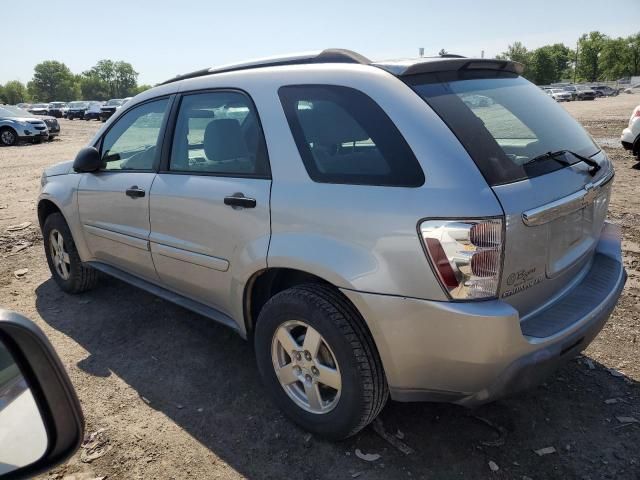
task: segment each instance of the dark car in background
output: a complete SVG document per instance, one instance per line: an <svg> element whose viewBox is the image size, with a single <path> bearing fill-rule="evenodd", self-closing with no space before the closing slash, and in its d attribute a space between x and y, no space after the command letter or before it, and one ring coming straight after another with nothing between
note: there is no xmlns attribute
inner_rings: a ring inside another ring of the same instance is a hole
<svg viewBox="0 0 640 480"><path fill-rule="evenodd" d="M85 112L84 116L84 120L100 120L101 108L104 102L96 101L90 101L88 107Z"/></svg>
<svg viewBox="0 0 640 480"><path fill-rule="evenodd" d="M596 97L596 92L589 87L582 85L569 85L562 88L572 94L572 100L594 100Z"/></svg>
<svg viewBox="0 0 640 480"><path fill-rule="evenodd" d="M590 87L596 94L596 96L601 97L612 96L616 96L620 93L619 92L618 90L608 86L599 85L595 86Z"/></svg>
<svg viewBox="0 0 640 480"><path fill-rule="evenodd" d="M104 122L113 115L118 108L124 103L125 99L110 99L101 107L100 116L100 120Z"/></svg>
<svg viewBox="0 0 640 480"><path fill-rule="evenodd" d="M33 114L36 115L49 115L49 104L47 103L35 103L37 104L33 104L29 109L28 107L28 112Z"/></svg>
<svg viewBox="0 0 640 480"><path fill-rule="evenodd" d="M51 116L44 116L43 119L48 128L49 134L48 140L50 141L60 134L60 127L59 123L55 117Z"/></svg>
<svg viewBox="0 0 640 480"><path fill-rule="evenodd" d="M48 115L52 116L56 118L61 118L65 116L67 108L67 103L63 102L52 102L49 104Z"/></svg>
<svg viewBox="0 0 640 480"><path fill-rule="evenodd" d="M86 111L89 105L89 102L83 101L75 101L68 104L67 119L71 120L76 119L83 119Z"/></svg>

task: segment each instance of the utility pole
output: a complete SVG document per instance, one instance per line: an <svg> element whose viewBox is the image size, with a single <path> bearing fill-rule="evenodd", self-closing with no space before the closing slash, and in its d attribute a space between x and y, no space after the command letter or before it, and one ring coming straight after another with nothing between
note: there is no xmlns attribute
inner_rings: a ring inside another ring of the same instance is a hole
<svg viewBox="0 0 640 480"><path fill-rule="evenodd" d="M484 59L485 51L483 50L481 50L481 58Z"/></svg>
<svg viewBox="0 0 640 480"><path fill-rule="evenodd" d="M423 57L424 55L424 47L420 47L419 50L419 57Z"/></svg>

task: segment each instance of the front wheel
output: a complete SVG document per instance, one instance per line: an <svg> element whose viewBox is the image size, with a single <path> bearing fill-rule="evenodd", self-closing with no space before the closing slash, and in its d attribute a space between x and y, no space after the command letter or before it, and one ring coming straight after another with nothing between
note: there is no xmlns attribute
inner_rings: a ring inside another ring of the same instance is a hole
<svg viewBox="0 0 640 480"><path fill-rule="evenodd" d="M12 146L17 143L18 137L16 133L13 129L7 127L0 130L0 144L7 146Z"/></svg>
<svg viewBox="0 0 640 480"><path fill-rule="evenodd" d="M378 353L361 317L352 305L334 288L316 283L291 288L275 295L261 310L256 327L254 340L259 371L267 390L286 416L306 430L323 437L335 440L342 439L355 434L375 419L385 404L388 396L388 388Z"/></svg>
<svg viewBox="0 0 640 480"><path fill-rule="evenodd" d="M86 265L81 261L69 228L63 216L59 213L54 213L47 217L42 228L45 251L48 265L54 280L62 290L68 293L81 293L94 287L98 281L98 271Z"/></svg>

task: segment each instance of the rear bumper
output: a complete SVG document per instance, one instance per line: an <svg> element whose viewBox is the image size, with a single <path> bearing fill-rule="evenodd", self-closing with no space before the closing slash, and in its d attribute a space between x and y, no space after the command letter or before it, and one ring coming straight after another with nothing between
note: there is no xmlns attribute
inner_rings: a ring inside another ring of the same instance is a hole
<svg viewBox="0 0 640 480"><path fill-rule="evenodd" d="M499 300L466 303L440 302L364 293L344 290L366 320L379 350L393 399L399 401L445 401L470 406L479 405L533 386L544 380L552 371L588 346L605 324L619 297L626 280L626 274L621 261L619 228L606 225L592 263L582 281L555 303L532 318L526 318L527 330L534 333L531 322L537 321L548 329L537 330L549 336L539 337L524 334L518 312L510 305ZM549 330L548 323L563 319L558 328ZM581 308L576 308L577 302L581 302Z"/></svg>

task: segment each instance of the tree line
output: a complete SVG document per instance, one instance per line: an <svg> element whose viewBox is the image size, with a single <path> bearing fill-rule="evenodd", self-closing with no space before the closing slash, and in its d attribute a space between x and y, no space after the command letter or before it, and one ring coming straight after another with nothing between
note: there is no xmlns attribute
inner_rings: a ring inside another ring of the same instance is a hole
<svg viewBox="0 0 640 480"><path fill-rule="evenodd" d="M86 100L107 100L111 98L121 98L133 96L151 87L150 85L138 85L137 80L138 74L130 63L105 59L99 61L90 69L79 74L75 74L62 62L50 60L37 64L34 68L33 78L26 85L17 80L9 81L4 85L0 85L0 103L14 104L24 102L40 102Z"/></svg>
<svg viewBox="0 0 640 480"><path fill-rule="evenodd" d="M570 48L561 43L543 46L533 50L529 50L520 42L515 42L508 46L507 50L495 58L512 60L522 63L525 67L523 76L538 85L546 85L564 80L580 82L592 82L614 80L640 75L640 32L626 37L610 37L598 31L594 31L580 36L575 49Z"/></svg>

